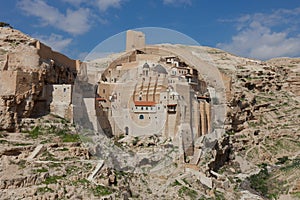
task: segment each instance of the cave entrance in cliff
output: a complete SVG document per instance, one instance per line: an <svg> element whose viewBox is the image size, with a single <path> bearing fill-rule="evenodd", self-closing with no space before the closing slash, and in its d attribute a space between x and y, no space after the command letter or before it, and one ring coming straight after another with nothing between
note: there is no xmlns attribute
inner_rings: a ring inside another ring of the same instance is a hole
<svg viewBox="0 0 300 200"><path fill-rule="evenodd" d="M125 127L125 135L128 135L129 133L129 128L127 127Z"/></svg>

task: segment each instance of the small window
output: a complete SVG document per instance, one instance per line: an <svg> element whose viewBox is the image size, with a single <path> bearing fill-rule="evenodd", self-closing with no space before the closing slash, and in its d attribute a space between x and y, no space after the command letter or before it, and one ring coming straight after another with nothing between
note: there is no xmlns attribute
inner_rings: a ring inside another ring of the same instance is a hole
<svg viewBox="0 0 300 200"><path fill-rule="evenodd" d="M148 110L148 107L146 107L146 110Z"/></svg>
<svg viewBox="0 0 300 200"><path fill-rule="evenodd" d="M141 115L140 114L139 119L143 120L141 119L144 119L144 115Z"/></svg>
<svg viewBox="0 0 300 200"><path fill-rule="evenodd" d="M66 92L66 88L65 89L64 87L63 92Z"/></svg>
<svg viewBox="0 0 300 200"><path fill-rule="evenodd" d="M141 107L141 110L143 110L143 107Z"/></svg>
<svg viewBox="0 0 300 200"><path fill-rule="evenodd" d="M105 89L103 89L103 94L105 94Z"/></svg>

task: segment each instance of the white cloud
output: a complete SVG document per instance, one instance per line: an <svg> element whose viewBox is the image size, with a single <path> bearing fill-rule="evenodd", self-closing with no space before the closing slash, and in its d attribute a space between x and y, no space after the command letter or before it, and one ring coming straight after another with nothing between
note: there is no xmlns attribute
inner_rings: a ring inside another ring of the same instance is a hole
<svg viewBox="0 0 300 200"><path fill-rule="evenodd" d="M191 5L192 4L191 0L163 0L163 2L164 4L171 5L171 4L176 6L178 4L186 4Z"/></svg>
<svg viewBox="0 0 300 200"><path fill-rule="evenodd" d="M83 0L61 0L64 2L72 4L78 6L85 1Z"/></svg>
<svg viewBox="0 0 300 200"><path fill-rule="evenodd" d="M50 36L39 35L35 35L35 37L43 43L49 46L54 50L57 51L61 51L65 49L72 41L72 39L70 38L63 38L63 36L55 34L51 34Z"/></svg>
<svg viewBox="0 0 300 200"><path fill-rule="evenodd" d="M294 34L295 29L297 33L299 29L299 20L296 19L300 17L300 9L297 8L292 10L282 9L276 10L269 14L259 13L251 15L245 15L235 20L237 33L231 39L230 43L221 43L217 44L217 47L242 56L264 59L269 59L275 57L291 57L300 56L300 34Z"/></svg>
<svg viewBox="0 0 300 200"><path fill-rule="evenodd" d="M122 0L96 0L95 3L100 10L101 11L105 11L109 8L111 7L115 8L119 8L121 4Z"/></svg>
<svg viewBox="0 0 300 200"><path fill-rule="evenodd" d="M18 5L26 14L33 16L39 17L41 21L42 25L50 25L71 34L77 35L82 34L88 31L91 27L90 22L90 10L86 8L80 8L76 10L67 9L66 13L61 13L58 9L54 7L49 5L43 1L39 0L21 0Z"/></svg>

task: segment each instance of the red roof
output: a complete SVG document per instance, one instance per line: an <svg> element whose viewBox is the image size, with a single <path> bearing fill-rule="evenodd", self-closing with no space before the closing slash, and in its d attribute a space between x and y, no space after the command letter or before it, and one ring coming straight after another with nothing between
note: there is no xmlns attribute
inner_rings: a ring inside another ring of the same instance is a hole
<svg viewBox="0 0 300 200"><path fill-rule="evenodd" d="M135 102L135 106L154 106L156 103L153 101L135 101L134 104Z"/></svg>
<svg viewBox="0 0 300 200"><path fill-rule="evenodd" d="M101 97L97 97L96 100L99 101L106 101L106 99Z"/></svg>
<svg viewBox="0 0 300 200"><path fill-rule="evenodd" d="M209 97L203 96L197 96L198 99L209 99Z"/></svg>

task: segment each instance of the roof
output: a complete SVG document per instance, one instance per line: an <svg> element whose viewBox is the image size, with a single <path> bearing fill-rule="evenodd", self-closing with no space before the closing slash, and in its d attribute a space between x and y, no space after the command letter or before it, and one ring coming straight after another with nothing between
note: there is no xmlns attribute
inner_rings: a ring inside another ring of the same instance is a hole
<svg viewBox="0 0 300 200"><path fill-rule="evenodd" d="M146 63L143 65L143 69L146 68L150 69L148 68L150 68L148 63Z"/></svg>
<svg viewBox="0 0 300 200"><path fill-rule="evenodd" d="M157 104L153 101L136 101L134 102L135 106L153 106Z"/></svg>
<svg viewBox="0 0 300 200"><path fill-rule="evenodd" d="M106 101L106 99L101 97L97 97L96 100L99 101Z"/></svg>
<svg viewBox="0 0 300 200"><path fill-rule="evenodd" d="M163 74L168 74L166 70L162 65L159 64L157 65L153 68L153 71Z"/></svg>

